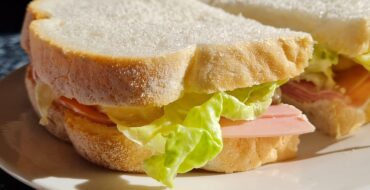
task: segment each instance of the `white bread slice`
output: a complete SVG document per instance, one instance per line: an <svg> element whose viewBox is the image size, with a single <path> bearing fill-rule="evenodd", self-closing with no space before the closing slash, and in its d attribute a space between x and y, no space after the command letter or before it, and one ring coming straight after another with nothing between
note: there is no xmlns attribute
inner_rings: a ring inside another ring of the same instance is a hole
<svg viewBox="0 0 370 190"><path fill-rule="evenodd" d="M56 93L71 98L75 98L80 102L88 105L93 104L118 106L129 105L147 105L162 106L174 101L185 92L209 93L246 87L267 82L291 78L301 73L307 65L312 53L312 38L307 34L264 26L256 22L228 14L223 11L192 0L187 1L165 0L158 1L134 0L34 0L28 7L22 34L22 45L30 56L33 67L41 80L53 88Z"/></svg>
<svg viewBox="0 0 370 190"><path fill-rule="evenodd" d="M128 139L113 126L109 126L97 123L78 115L62 106L55 104L50 107L48 117L49 123L45 128L53 135L72 144L78 153L89 161L108 168L128 172L136 172L140 173L144 172L143 167L143 161L152 155L151 151L140 146ZM267 163L290 159L295 157L299 140L298 136L282 136L280 137L275 137L235 139L223 139L224 147L221 153L213 160L208 163L203 169L211 171L231 173L231 172L244 171L255 168ZM35 107L34 85L30 77L26 77L25 81L30 100L36 112L38 112L36 105Z"/></svg>
<svg viewBox="0 0 370 190"><path fill-rule="evenodd" d="M308 117L309 121L313 123L317 129L332 137L339 138L347 136L351 134L366 122L366 115L364 110L354 107L339 99L327 100L319 100L313 103L307 103L295 100L287 95L283 93L282 98L284 102L293 105L304 112L307 117Z"/></svg>
<svg viewBox="0 0 370 190"><path fill-rule="evenodd" d="M370 51L370 2L366 0L289 0L203 0L203 1L215 6L223 8L229 12L236 14L242 13L246 17L251 18L266 24L278 27L287 27L299 31L304 31L312 34L315 40L333 50L341 54L353 57Z"/></svg>

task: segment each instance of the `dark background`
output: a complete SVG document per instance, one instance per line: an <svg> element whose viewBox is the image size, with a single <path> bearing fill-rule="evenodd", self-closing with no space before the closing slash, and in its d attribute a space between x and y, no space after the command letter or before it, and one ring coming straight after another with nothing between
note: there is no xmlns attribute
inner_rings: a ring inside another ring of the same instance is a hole
<svg viewBox="0 0 370 190"><path fill-rule="evenodd" d="M29 0L0 0L0 36L5 35L11 34L15 34L20 32L27 4L28 4ZM2 170L0 170L0 190L28 190L32 189L17 180L11 177ZM3 64L1 59L0 64Z"/></svg>
<svg viewBox="0 0 370 190"><path fill-rule="evenodd" d="M17 33L20 31L26 8L27 4L28 4L29 0L0 0L0 35L6 33Z"/></svg>

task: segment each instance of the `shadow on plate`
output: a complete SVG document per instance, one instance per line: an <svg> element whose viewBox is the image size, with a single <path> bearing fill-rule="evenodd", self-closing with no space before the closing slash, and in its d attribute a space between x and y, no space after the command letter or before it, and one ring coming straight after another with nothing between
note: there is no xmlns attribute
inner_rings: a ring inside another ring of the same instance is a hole
<svg viewBox="0 0 370 190"><path fill-rule="evenodd" d="M299 146L299 149L297 157L295 160L303 160L317 157L322 156L324 156L337 153L345 152L370 148L370 145L358 146L354 146L331 151L324 152L320 153L322 150L336 143L339 143L343 141L347 140L352 137L350 136L339 139L336 139L325 135L320 132L316 131L318 132L302 135L300 138L301 142ZM356 133L352 134L356 136Z"/></svg>

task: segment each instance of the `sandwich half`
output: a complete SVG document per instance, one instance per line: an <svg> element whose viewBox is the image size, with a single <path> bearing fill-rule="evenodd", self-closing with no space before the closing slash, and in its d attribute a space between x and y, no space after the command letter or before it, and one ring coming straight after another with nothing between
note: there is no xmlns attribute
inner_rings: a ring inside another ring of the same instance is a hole
<svg viewBox="0 0 370 190"><path fill-rule="evenodd" d="M214 8L197 1L160 0L156 1L134 0L37 0L29 3L22 33L22 46L28 54L31 60L25 79L29 97L34 108L41 118L40 123L53 135L72 144L78 153L89 161L108 168L128 172L143 172L170 187L176 175L196 168L227 173L252 169L263 164L293 158L296 153L300 135L315 130L302 113L293 106L279 103L279 86L288 80L302 73L312 55L313 41L310 34L264 26L256 22L226 13L220 9Z"/></svg>
<svg viewBox="0 0 370 190"><path fill-rule="evenodd" d="M235 14L240 14L272 26L293 29L310 33L317 42L315 46L314 55L304 73L299 77L282 87L284 101L300 108L317 128L325 133L338 138L350 134L362 125L370 120L370 46L370 2L366 0L354 0L350 1L342 0L329 1L325 0L312 1L308 0L281 0L277 1L269 0L212 0L206 2Z"/></svg>

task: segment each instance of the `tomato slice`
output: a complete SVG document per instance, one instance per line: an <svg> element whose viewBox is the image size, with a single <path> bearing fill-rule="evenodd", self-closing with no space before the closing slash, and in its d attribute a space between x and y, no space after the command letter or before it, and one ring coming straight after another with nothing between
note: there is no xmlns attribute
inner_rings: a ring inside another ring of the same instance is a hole
<svg viewBox="0 0 370 190"><path fill-rule="evenodd" d="M335 80L339 86L340 86L346 89L346 95L350 97L352 101L352 104L356 106L362 106L368 100L370 92L370 73L364 68L360 65L357 65L342 71L335 72Z"/></svg>
<svg viewBox="0 0 370 190"><path fill-rule="evenodd" d="M105 124L111 125L115 125L109 118L107 115L99 111L96 107L97 106L91 106L80 104L77 100L73 99L70 99L62 96L56 101L65 107L73 111L94 121Z"/></svg>

